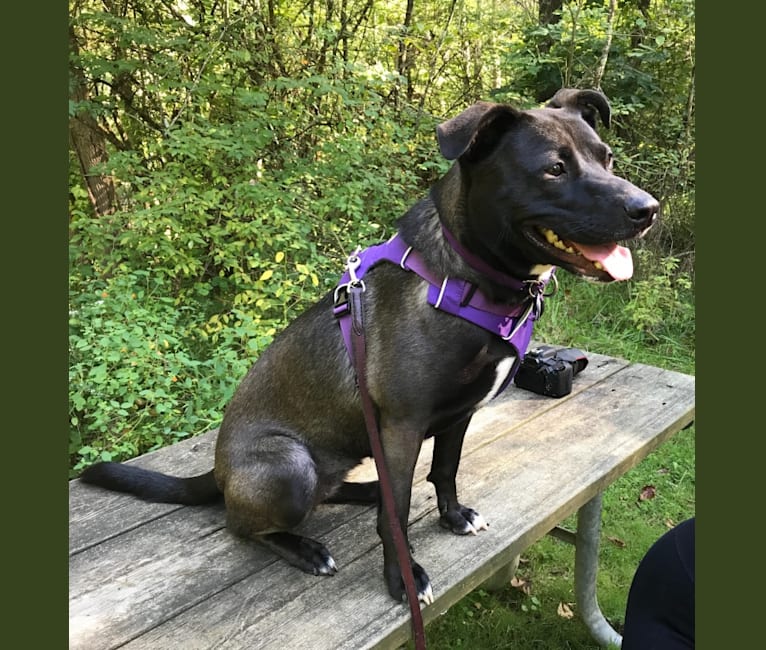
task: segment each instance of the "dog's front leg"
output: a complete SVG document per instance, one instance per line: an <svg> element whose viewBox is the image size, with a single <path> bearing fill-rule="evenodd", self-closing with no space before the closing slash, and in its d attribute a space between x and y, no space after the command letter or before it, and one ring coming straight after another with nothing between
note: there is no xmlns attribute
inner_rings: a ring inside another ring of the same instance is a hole
<svg viewBox="0 0 766 650"><path fill-rule="evenodd" d="M431 471L426 479L435 485L438 509L440 514L440 525L456 534L464 535L470 533L477 534L478 531L488 529L488 524L480 514L471 508L461 505L457 500L456 479L464 437L471 418L466 418L435 435Z"/></svg>
<svg viewBox="0 0 766 650"><path fill-rule="evenodd" d="M381 438L386 465L390 477L394 503L399 525L403 533L409 553L409 560L414 577L418 600L426 604L433 603L433 593L429 578L425 570L412 557L408 534L408 523L414 470L424 435L417 429L402 422L393 423L381 417ZM381 500L385 497L381 486L381 498L378 503L377 531L383 543L384 563L384 576L390 595L398 601L404 600L406 595L395 544L386 510ZM402 567L406 571L410 567Z"/></svg>

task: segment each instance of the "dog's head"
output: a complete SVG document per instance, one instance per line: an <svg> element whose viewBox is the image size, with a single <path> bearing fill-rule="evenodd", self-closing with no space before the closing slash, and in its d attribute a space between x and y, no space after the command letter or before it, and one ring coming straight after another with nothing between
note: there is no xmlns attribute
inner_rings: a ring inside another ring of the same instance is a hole
<svg viewBox="0 0 766 650"><path fill-rule="evenodd" d="M611 115L609 102L602 93L592 90L561 89L543 108L521 111L509 105L479 102L436 128L441 153L448 159L458 161L460 191L456 200L441 201L440 212L451 212L452 226L458 228L467 245L481 250L507 271L529 277L543 272L550 266L558 266L586 278L605 282L630 278L633 269L630 251L616 242L642 236L655 221L660 205L651 195L612 173L613 153L596 132L598 117L608 129ZM444 190L445 196L453 196L456 192Z"/></svg>

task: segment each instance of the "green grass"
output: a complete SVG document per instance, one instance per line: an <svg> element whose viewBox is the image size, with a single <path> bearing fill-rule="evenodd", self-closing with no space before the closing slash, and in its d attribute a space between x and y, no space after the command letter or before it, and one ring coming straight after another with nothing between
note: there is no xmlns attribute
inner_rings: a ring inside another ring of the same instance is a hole
<svg viewBox="0 0 766 650"><path fill-rule="evenodd" d="M599 648L578 616L573 587L574 547L547 535L524 552L516 575L526 588L507 586L496 592L476 589L426 628L428 647L440 650L464 649L499 650L594 650ZM694 374L694 321L691 295L675 293L675 288L662 279L639 286L644 291L657 295L636 297L635 287L589 285L560 273L561 295L547 301L546 312L535 333L536 339L580 348ZM695 514L695 429L694 425L677 434L604 491L603 513L597 593L602 612L619 632L622 628L627 596L635 568L652 543L672 526ZM651 315L634 319L626 305L637 300L655 301L658 319ZM640 499L644 486L654 486L654 499ZM559 614L560 604L567 605L576 615L568 619ZM574 516L563 523L566 528L576 529Z"/></svg>

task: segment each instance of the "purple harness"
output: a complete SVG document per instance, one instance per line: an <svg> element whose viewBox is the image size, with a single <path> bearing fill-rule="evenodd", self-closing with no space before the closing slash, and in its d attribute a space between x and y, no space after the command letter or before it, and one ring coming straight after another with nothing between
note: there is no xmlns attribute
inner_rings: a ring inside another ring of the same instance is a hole
<svg viewBox="0 0 766 650"><path fill-rule="evenodd" d="M338 320L347 349L352 355L351 338L351 321L348 303L348 288L359 283L363 284L363 276L373 266L383 261L399 265L402 269L413 272L429 283L427 302L435 308L464 319L495 334L512 346L515 352L514 365L500 391L504 390L515 375L531 339L534 323L542 312L545 288L552 277L555 282L554 269L537 280L529 281L520 281L495 271L463 249L451 234L444 228L445 234L451 246L473 267L510 288L527 291L529 297L520 304L512 306L490 302L476 286L465 280L451 277L439 278L426 267L420 254L404 242L398 234L386 242L353 254L348 258L345 271L334 294L334 313Z"/></svg>

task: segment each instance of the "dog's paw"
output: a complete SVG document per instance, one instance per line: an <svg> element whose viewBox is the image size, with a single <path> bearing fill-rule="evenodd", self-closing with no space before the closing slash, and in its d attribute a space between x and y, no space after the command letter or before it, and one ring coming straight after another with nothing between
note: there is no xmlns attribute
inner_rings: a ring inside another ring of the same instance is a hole
<svg viewBox="0 0 766 650"><path fill-rule="evenodd" d="M429 581L422 590L418 589L418 600L425 605L431 605L434 601L434 597L432 587Z"/></svg>
<svg viewBox="0 0 766 650"><path fill-rule="evenodd" d="M321 561L315 564L315 575L329 575L331 576L337 574L337 566L333 558L327 553L327 556L322 558Z"/></svg>
<svg viewBox="0 0 766 650"><path fill-rule="evenodd" d="M457 508L446 512L440 516L440 525L454 533L460 535L472 534L476 535L479 531L488 529L489 525L482 515L471 508L460 506Z"/></svg>
<svg viewBox="0 0 766 650"><path fill-rule="evenodd" d="M329 551L320 543L304 537L301 541L299 554L301 567L305 572L315 575L332 576L337 573L337 566Z"/></svg>
<svg viewBox="0 0 766 650"><path fill-rule="evenodd" d="M333 576L337 572L337 566L329 552L320 542L288 532L276 532L257 537L255 541L271 550L292 565L309 574Z"/></svg>
<svg viewBox="0 0 766 650"><path fill-rule="evenodd" d="M434 596L429 577L425 571L420 565L413 561L412 568L418 599L418 601L428 606L434 602ZM403 580L397 568L395 572L387 573L387 580L389 592L394 599L398 601L406 602L407 598Z"/></svg>

